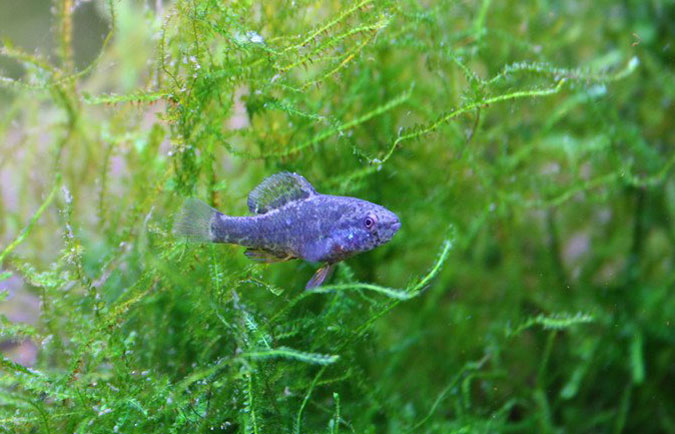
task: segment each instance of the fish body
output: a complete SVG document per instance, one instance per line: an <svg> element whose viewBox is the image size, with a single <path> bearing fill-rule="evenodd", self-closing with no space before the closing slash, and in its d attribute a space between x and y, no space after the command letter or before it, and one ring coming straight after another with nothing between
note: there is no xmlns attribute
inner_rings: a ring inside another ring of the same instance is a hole
<svg viewBox="0 0 675 434"><path fill-rule="evenodd" d="M400 227L400 221L394 213L381 206L358 198L319 194L305 178L297 174L285 172L270 176L251 192L248 201L249 210L256 215L238 217L226 215L195 199L188 199L176 223L175 232L194 241L237 244L248 248L245 253L249 258L264 262L276 262L295 259L324 263L307 285L308 289L321 284L331 273L335 264L358 253L370 250L389 241Z"/></svg>

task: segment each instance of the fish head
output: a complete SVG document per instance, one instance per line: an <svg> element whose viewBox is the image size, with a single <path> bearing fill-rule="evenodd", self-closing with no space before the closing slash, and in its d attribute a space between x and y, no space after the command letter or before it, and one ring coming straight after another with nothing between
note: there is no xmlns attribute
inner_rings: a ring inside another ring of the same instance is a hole
<svg viewBox="0 0 675 434"><path fill-rule="evenodd" d="M392 239L401 226L400 221L396 214L382 206L365 201L359 200L355 206L351 207L350 214L344 223L346 223L341 234L347 238L346 240L341 240L341 243L350 254L354 254L374 249L376 247L386 243Z"/></svg>

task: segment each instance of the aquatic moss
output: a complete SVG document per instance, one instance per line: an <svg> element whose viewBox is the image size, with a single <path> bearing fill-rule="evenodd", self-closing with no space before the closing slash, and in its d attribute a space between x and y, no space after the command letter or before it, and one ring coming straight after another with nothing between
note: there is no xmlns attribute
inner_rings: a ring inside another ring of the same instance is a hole
<svg viewBox="0 0 675 434"><path fill-rule="evenodd" d="M35 325L0 316L3 343L31 342L38 346L37 358L23 366L6 354L0 361L0 430L6 432L148 433L219 432L273 433L356 432L672 432L675 300L672 296L674 244L673 118L672 2L429 2L233 2L193 0L144 8L133 2L101 2L98 9L110 26L93 61L81 67L73 47L79 32L72 15L81 5L61 0L54 7L55 55L43 57L5 41L0 56L20 67L20 74L2 76L0 235L0 286L38 297L41 311ZM300 172L322 192L358 196L387 206L400 216L404 227L391 243L341 264L330 284L313 293L301 291L314 268L298 262L267 265L250 263L235 246L182 244L169 234L181 200L194 195L231 214L244 214L247 193L266 176L284 170Z"/></svg>

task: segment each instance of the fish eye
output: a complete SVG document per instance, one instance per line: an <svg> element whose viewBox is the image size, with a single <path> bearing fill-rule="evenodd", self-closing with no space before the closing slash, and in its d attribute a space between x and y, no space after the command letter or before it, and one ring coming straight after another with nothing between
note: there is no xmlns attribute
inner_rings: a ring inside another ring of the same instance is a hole
<svg viewBox="0 0 675 434"><path fill-rule="evenodd" d="M372 229L374 226L376 222L376 220L374 216L370 215L365 218L364 223L366 229Z"/></svg>

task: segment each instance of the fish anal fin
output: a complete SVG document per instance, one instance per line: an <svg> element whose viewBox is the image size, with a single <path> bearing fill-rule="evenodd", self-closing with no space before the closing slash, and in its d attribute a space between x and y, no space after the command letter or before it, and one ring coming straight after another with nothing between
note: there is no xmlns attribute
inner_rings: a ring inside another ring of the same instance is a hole
<svg viewBox="0 0 675 434"><path fill-rule="evenodd" d="M313 186L303 177L295 173L283 172L268 177L261 182L249 195L247 203L250 212L257 214L264 214L274 209L279 208L291 202L304 199L317 194Z"/></svg>
<svg viewBox="0 0 675 434"><path fill-rule="evenodd" d="M267 263L282 262L294 259L296 258L294 256L285 252L280 252L264 249L247 249L244 253L248 258L254 261L258 262Z"/></svg>
<svg viewBox="0 0 675 434"><path fill-rule="evenodd" d="M316 272L308 282L305 289L310 290L317 287L322 285L324 282L330 278L336 266L337 265L333 264L327 264L316 271Z"/></svg>

